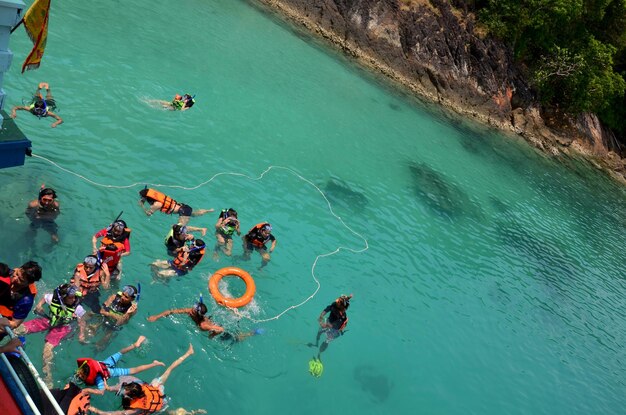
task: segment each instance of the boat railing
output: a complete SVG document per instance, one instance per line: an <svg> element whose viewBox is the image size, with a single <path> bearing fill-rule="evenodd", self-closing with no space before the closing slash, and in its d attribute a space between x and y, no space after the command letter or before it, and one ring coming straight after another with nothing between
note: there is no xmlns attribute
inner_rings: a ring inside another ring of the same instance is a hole
<svg viewBox="0 0 626 415"><path fill-rule="evenodd" d="M17 348L20 359L24 362L43 393L57 413L59 415L66 415L60 407L58 403L34 366L22 346ZM35 415L41 415L41 411L36 406L33 399L24 386L24 385L7 358L3 353L0 353L1 358L7 367L12 377L16 383L20 391L23 395L28 405ZM5 326L5 331L11 338L15 338L15 335L12 331L9 326Z"/></svg>

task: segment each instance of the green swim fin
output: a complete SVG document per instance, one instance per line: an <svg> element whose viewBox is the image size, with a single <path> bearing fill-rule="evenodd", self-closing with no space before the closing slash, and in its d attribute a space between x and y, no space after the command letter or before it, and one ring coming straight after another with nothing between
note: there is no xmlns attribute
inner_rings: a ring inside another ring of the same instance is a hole
<svg viewBox="0 0 626 415"><path fill-rule="evenodd" d="M313 359L309 361L309 371L311 375L318 378L322 375L324 368L322 363L321 360L317 359L318 358L313 358Z"/></svg>

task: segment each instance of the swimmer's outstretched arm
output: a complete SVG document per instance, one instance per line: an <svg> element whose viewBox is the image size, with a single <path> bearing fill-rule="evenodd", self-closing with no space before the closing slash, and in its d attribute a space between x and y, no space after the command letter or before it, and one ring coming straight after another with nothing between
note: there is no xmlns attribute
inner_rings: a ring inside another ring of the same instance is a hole
<svg viewBox="0 0 626 415"><path fill-rule="evenodd" d="M147 319L148 321L153 322L163 317L170 316L168 315L175 314L188 314L192 312L192 308L184 308L180 309L174 309L166 310L160 313L160 314L149 316Z"/></svg>
<svg viewBox="0 0 626 415"><path fill-rule="evenodd" d="M51 128L54 128L63 123L63 120L57 115L52 112L48 111L47 114L48 115L56 119L56 121L55 122L51 124Z"/></svg>
<svg viewBox="0 0 626 415"><path fill-rule="evenodd" d="M23 106L15 106L14 108L13 106L10 116L13 119L17 117L16 112L18 110L24 110L29 111L30 109L29 107Z"/></svg>

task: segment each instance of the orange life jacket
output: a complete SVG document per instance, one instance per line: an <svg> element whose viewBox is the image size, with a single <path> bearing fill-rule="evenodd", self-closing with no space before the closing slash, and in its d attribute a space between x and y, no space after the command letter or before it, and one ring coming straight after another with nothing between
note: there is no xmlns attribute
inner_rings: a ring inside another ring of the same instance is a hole
<svg viewBox="0 0 626 415"><path fill-rule="evenodd" d="M105 246L104 250L101 250L101 256L102 262L107 264L110 269L115 268L119 262L121 256L125 251L125 243L113 240L109 234L101 239L101 246ZM124 230L126 237L125 239L129 237L131 230L127 228ZM108 249L112 246L116 246L114 250Z"/></svg>
<svg viewBox="0 0 626 415"><path fill-rule="evenodd" d="M13 306L17 300L11 296L11 292L10 288L11 284L11 279L9 275L5 277L0 277L0 282L6 284L6 289L0 295L0 315L7 318L11 320L13 316ZM35 284L31 283L28 287L30 293L33 297L37 295L37 290Z"/></svg>
<svg viewBox="0 0 626 415"><path fill-rule="evenodd" d="M80 285L82 294L85 295L89 293L97 290L100 285L101 281L101 276L102 272L99 266L96 269L92 274L88 275L84 269L84 265L81 263L76 266L75 274L77 271L79 274Z"/></svg>
<svg viewBox="0 0 626 415"><path fill-rule="evenodd" d="M186 260L184 256L185 254L184 250L179 251L176 258L172 261L172 265L176 268L180 270L188 271L193 269L202 259L205 252L205 248L197 249L199 248L191 248L190 252L188 252L188 257ZM196 262L192 257L192 252L195 259L199 254L199 258Z"/></svg>
<svg viewBox="0 0 626 415"><path fill-rule="evenodd" d="M176 208L182 206L177 201L166 195L160 192L153 189L148 189L145 197L153 199L162 204L160 211L169 214L173 213Z"/></svg>
<svg viewBox="0 0 626 415"><path fill-rule="evenodd" d="M90 358L80 358L76 360L79 368L80 368L84 365L88 367L89 371L87 376L82 380L88 385L96 385L96 378L98 374L101 375L104 380L108 379L110 376L107 365L103 363Z"/></svg>
<svg viewBox="0 0 626 415"><path fill-rule="evenodd" d="M163 401L165 396L158 387L151 386L146 384L142 384L141 386L144 396L140 398L136 398L132 399L128 408L129 409L139 409L152 413L156 412L162 409L164 403Z"/></svg>
<svg viewBox="0 0 626 415"><path fill-rule="evenodd" d="M248 240L255 246L261 248L265 247L265 245L270 239L269 234L266 239L260 239L261 237L260 232L263 227L268 223L264 222L258 224L251 228L247 235L249 236Z"/></svg>

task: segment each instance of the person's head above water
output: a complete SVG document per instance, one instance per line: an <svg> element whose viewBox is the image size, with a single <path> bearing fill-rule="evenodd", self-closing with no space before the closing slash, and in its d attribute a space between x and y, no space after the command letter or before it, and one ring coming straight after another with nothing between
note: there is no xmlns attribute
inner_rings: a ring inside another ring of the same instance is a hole
<svg viewBox="0 0 626 415"><path fill-rule="evenodd" d="M350 305L350 301L352 297L352 294L348 295L342 295L338 298L334 301L340 308L347 309Z"/></svg>
<svg viewBox="0 0 626 415"><path fill-rule="evenodd" d="M50 188L42 187L39 192L38 197L39 202L42 204L49 204L54 202L54 199L58 198L57 197L57 195L54 189Z"/></svg>

